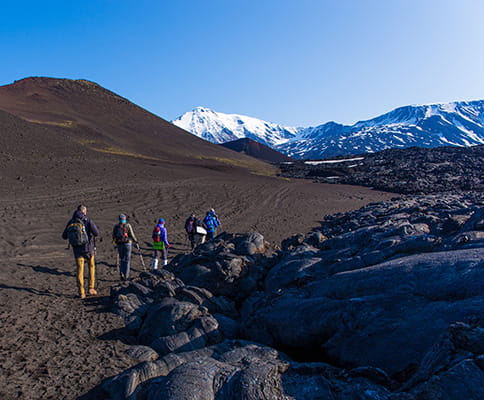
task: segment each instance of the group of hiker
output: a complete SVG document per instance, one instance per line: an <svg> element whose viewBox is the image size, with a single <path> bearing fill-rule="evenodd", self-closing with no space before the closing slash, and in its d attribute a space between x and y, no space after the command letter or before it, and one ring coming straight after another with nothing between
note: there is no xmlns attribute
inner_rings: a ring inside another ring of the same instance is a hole
<svg viewBox="0 0 484 400"><path fill-rule="evenodd" d="M206 240L212 240L218 227L220 227L220 220L212 207L207 213L203 220L198 219L198 218L194 212L189 216L185 222L185 230L191 245L192 250L198 245L202 243Z"/></svg>
<svg viewBox="0 0 484 400"><path fill-rule="evenodd" d="M76 275L79 293L81 299L87 298L84 283L84 266L87 262L89 270L88 279L88 295L98 295L95 286L95 238L99 236L99 230L93 220L87 216L87 206L79 205L63 231L62 238L69 241L70 246L72 247L77 269ZM116 246L119 265L120 280L125 280L129 278L133 242L140 252L139 243L132 226L129 222L125 214L119 214L118 221L113 227L112 236L112 243ZM217 228L221 226L219 218L212 207L201 221L193 212L185 222L185 230L192 249L208 240L213 240ZM156 270L159 266L159 260L163 260L161 266L166 266L168 262L168 250L171 246L168 240L168 235L164 218L159 218L152 232L152 247L153 253L149 268Z"/></svg>

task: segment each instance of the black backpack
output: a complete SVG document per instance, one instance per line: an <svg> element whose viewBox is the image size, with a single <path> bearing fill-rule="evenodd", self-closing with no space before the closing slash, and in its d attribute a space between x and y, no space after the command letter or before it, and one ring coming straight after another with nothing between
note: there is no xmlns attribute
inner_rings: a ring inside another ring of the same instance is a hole
<svg viewBox="0 0 484 400"><path fill-rule="evenodd" d="M85 226L82 220L76 219L70 222L66 229L67 233L67 237L71 246L76 247L82 246L86 245L89 241Z"/></svg>
<svg viewBox="0 0 484 400"><path fill-rule="evenodd" d="M196 226L198 225L198 221L197 218L190 218L189 220L188 218L185 228L187 233L195 233L196 231Z"/></svg>
<svg viewBox="0 0 484 400"><path fill-rule="evenodd" d="M126 226L126 224L122 223L120 223L116 225L114 233L114 237L116 244L121 244L128 243L129 241L129 237L128 232Z"/></svg>

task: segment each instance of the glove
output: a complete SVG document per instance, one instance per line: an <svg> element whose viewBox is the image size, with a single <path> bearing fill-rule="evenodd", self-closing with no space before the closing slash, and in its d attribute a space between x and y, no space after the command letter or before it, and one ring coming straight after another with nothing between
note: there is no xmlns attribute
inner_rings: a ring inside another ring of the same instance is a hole
<svg viewBox="0 0 484 400"><path fill-rule="evenodd" d="M171 246L170 243L167 247L168 248L172 247Z"/></svg>

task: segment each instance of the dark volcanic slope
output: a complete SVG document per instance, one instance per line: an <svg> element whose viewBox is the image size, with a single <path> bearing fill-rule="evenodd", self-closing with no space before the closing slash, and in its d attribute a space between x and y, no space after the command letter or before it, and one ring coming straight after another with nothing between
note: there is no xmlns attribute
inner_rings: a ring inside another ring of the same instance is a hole
<svg viewBox="0 0 484 400"><path fill-rule="evenodd" d="M268 172L269 167L241 154L235 154L198 138L90 81L46 78L28 78L0 88L0 109L24 120L25 124L0 121L1 125L2 141L16 141L20 131L24 133L27 148L46 140L50 145L59 146L57 138L62 137L62 144L81 153L86 149L100 153L135 157L158 162L174 164L192 164L204 167L221 168L228 165ZM3 115L3 119L9 118Z"/></svg>
<svg viewBox="0 0 484 400"><path fill-rule="evenodd" d="M457 147L442 147L430 149L413 147L405 149L391 149L379 152L337 160L327 160L320 163L307 162L285 163L280 165L283 176L290 177L307 178L328 183L341 183L372 187L381 190L409 194L419 194L466 190L475 190L482 191L484 187L484 145L465 148Z"/></svg>
<svg viewBox="0 0 484 400"><path fill-rule="evenodd" d="M243 153L253 157L264 161L276 163L281 162L292 161L293 159L287 156L251 139L243 138L238 140L227 142L219 145L228 148L237 152Z"/></svg>

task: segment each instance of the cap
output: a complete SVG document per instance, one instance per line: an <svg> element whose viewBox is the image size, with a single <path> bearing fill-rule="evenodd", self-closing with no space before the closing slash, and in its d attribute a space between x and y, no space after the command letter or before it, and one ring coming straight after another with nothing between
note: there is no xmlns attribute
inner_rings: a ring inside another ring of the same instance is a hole
<svg viewBox="0 0 484 400"><path fill-rule="evenodd" d="M164 224L165 222L166 221L162 218L159 218L158 223L160 224Z"/></svg>
<svg viewBox="0 0 484 400"><path fill-rule="evenodd" d="M120 221L126 221L126 215L122 214L120 214L118 218L119 218Z"/></svg>

